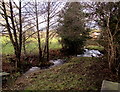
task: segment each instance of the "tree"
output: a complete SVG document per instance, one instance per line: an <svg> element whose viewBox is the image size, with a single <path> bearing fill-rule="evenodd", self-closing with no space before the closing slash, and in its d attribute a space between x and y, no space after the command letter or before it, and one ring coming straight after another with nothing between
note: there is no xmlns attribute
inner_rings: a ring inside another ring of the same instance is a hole
<svg viewBox="0 0 120 92"><path fill-rule="evenodd" d="M60 16L59 14L59 18L58 22L59 20L58 29L58 33L60 36L61 37L61 41L63 49L64 50L69 54L75 54L82 53L82 50L84 45L84 41L85 41L87 37L86 34L87 36L87 31L85 29L85 14L82 9L84 8L82 7L81 3L77 2L72 2L70 3L66 3L66 4L63 10L62 9Z"/></svg>
<svg viewBox="0 0 120 92"><path fill-rule="evenodd" d="M39 27L38 14L37 5L37 1L35 0L35 7L36 19L36 26L38 37L37 35L38 39L38 44L39 56L39 63L41 61L42 57L41 42L40 39Z"/></svg>
<svg viewBox="0 0 120 92"><path fill-rule="evenodd" d="M50 2L48 2L47 11L47 25L46 38L46 45L47 57L47 61L49 61L49 33L50 21Z"/></svg>
<svg viewBox="0 0 120 92"><path fill-rule="evenodd" d="M49 32L51 27L53 29L57 22L55 20L57 15L59 14L60 10L58 9L61 4L60 2L55 2L49 1L51 2L47 2L43 3L44 10L42 11L45 12L44 18L45 18L47 26L46 27L46 39L43 53L43 56L46 55L46 60L49 61L49 43L50 35Z"/></svg>
<svg viewBox="0 0 120 92"><path fill-rule="evenodd" d="M2 6L0 6L1 12L2 13L0 13L2 17L6 22L5 27L6 27L9 34L10 39L14 48L15 53L16 57L16 68L19 67L20 69L21 65L20 59L21 57L22 42L22 18L21 14L22 16L21 12L21 8L22 10L21 5L21 0L19 2L19 6L15 7L15 5L13 9L13 6L13 2L10 0L9 1L8 3L5 3L4 0L2 0L0 5ZM17 12L15 12L12 10L15 9L17 9L19 13L17 15ZM19 22L16 22L17 19ZM9 10L7 9L8 7L9 9Z"/></svg>
<svg viewBox="0 0 120 92"><path fill-rule="evenodd" d="M103 45L107 53L108 61L110 70L111 69L114 73L117 70L118 71L117 67L118 68L120 65L120 61L119 63L120 55L120 40L118 39L120 36L120 2L104 2L100 3L96 3L92 4L96 7L92 7L92 6L90 7L94 10L93 11L92 13L94 17L93 18L98 24L102 30L103 31L102 40Z"/></svg>
<svg viewBox="0 0 120 92"><path fill-rule="evenodd" d="M29 16L28 19L28 20L32 20L32 21L34 25L34 27L36 27L38 42L39 58L39 62L43 60L40 59L44 58L47 58L47 61L49 61L49 37L50 39L49 34L50 36L49 31L50 27L54 27L53 26L56 22L54 21L55 17L59 12L59 10L57 10L60 4L61 3L55 2L38 2L35 0L32 1L34 2L26 2L26 8L24 9L25 11L23 12L25 12L24 16L27 17L25 16ZM44 49L42 52L42 49L40 39L40 31L44 29L46 29L46 37ZM40 28L39 24L40 24L43 23L45 24L46 22L47 25L41 28ZM27 20L27 18L24 19ZM41 18L42 20L42 21L40 20ZM44 16L44 20L43 18ZM34 20L35 18L35 22Z"/></svg>

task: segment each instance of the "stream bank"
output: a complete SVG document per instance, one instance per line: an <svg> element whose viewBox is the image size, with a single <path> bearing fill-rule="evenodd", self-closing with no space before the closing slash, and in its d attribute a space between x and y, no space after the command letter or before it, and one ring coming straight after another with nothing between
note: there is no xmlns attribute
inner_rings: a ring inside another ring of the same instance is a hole
<svg viewBox="0 0 120 92"><path fill-rule="evenodd" d="M49 62L54 64L47 67L38 67L34 66L36 67L32 67L23 75L27 75L26 74L38 71L41 69L46 69L53 68L53 67L61 65L65 63L67 61L64 59L58 59L54 60L50 60ZM85 52L81 55L77 55L77 57L99 57L104 55L97 50L91 50L85 49Z"/></svg>
<svg viewBox="0 0 120 92"><path fill-rule="evenodd" d="M73 90L92 90L90 91L100 90L101 86L103 80L118 81L118 79L116 75L111 73L111 72L108 67L106 62L104 61L99 61L103 59L101 59L94 57L73 57L71 58L70 58L68 62L67 62L62 65L61 65L47 69L45 69L39 70L30 74L29 73L27 77L25 76L19 77L15 82L9 89L10 90Z"/></svg>
<svg viewBox="0 0 120 92"><path fill-rule="evenodd" d="M55 64L50 66L44 67L38 67L36 66L32 67L26 71L23 75L24 76L28 76L32 73L34 73L41 70L42 68L42 70L45 69L49 69L54 67L57 66L64 64L66 61L65 59L54 59L56 60L51 60L48 62ZM79 57L94 57L92 56L97 57L98 57L99 54L99 56L102 55L99 51L95 50L91 50L85 49L85 50L84 54L80 55L76 55ZM19 76L18 73L17 75ZM15 80L17 79L12 79ZM15 78L16 78L16 77L15 76Z"/></svg>

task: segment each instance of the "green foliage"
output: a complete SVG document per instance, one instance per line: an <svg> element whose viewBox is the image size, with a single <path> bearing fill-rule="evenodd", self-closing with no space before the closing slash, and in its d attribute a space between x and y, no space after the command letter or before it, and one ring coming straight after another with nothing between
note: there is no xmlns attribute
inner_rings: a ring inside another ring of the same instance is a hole
<svg viewBox="0 0 120 92"><path fill-rule="evenodd" d="M86 39L87 32L84 27L85 23L84 16L84 14L82 10L82 6L81 4L76 2L71 2L73 3L67 3L64 10L63 10L61 15L60 13L59 19L60 17L59 21L58 32L59 36L60 34L62 46L63 47L63 51L68 53L69 54L78 54L76 53L81 52L84 44L84 42Z"/></svg>
<svg viewBox="0 0 120 92"><path fill-rule="evenodd" d="M3 43L2 45L2 49L1 50L3 55L14 54L14 49L12 43L9 43L5 45Z"/></svg>
<svg viewBox="0 0 120 92"><path fill-rule="evenodd" d="M59 39L59 37L55 37L51 39L50 40L50 46L49 44L50 47L48 48L53 49L60 49L61 48L61 44L59 42L60 37Z"/></svg>
<svg viewBox="0 0 120 92"><path fill-rule="evenodd" d="M64 43L63 49L64 47L63 51L65 51L70 54L76 54L82 52L81 48L83 47L83 39L81 37L81 39L76 37L72 38L70 37L67 37L63 38L61 42Z"/></svg>
<svg viewBox="0 0 120 92"><path fill-rule="evenodd" d="M0 41L3 45L9 42L10 42L10 41L9 37L4 36L0 36Z"/></svg>

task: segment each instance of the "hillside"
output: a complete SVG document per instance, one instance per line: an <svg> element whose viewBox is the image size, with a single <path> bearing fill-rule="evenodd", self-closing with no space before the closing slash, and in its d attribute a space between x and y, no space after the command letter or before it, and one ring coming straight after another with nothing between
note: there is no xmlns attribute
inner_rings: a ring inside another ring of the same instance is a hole
<svg viewBox="0 0 120 92"><path fill-rule="evenodd" d="M16 81L14 85L9 88L9 89L20 90L85 90L89 91L96 90L100 90L102 82L105 78L105 80L117 81L117 76L116 76L110 72L106 63L107 62L101 61L100 62L99 58L96 58L78 57L73 57L64 64L60 66L54 67L50 69L40 70L36 72L30 74L26 76L19 77Z"/></svg>

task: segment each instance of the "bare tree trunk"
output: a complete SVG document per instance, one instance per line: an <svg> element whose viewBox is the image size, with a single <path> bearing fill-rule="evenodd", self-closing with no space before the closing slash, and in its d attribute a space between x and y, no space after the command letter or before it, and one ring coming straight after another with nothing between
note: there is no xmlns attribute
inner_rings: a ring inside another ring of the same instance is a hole
<svg viewBox="0 0 120 92"><path fill-rule="evenodd" d="M15 50L15 54L17 59L15 63L15 67L17 68L17 62L20 62L18 61L19 59L19 47L18 43L16 30L14 22L13 11L12 4L11 0L9 2L10 6L10 10L11 16L10 18L12 23L13 33L15 41L14 44Z"/></svg>
<svg viewBox="0 0 120 92"><path fill-rule="evenodd" d="M111 33L109 26L109 19L110 15L107 20L107 31L106 29L108 36L108 55L109 67L111 70L111 71L115 72L116 70L115 71L116 65L115 66L116 63L116 47L114 46L114 42L113 35Z"/></svg>
<svg viewBox="0 0 120 92"><path fill-rule="evenodd" d="M9 4L10 2L10 7L11 19L12 24L13 28L13 32L15 39L14 37L16 45L17 49L18 47L18 43L16 30L14 22L13 11L11 0L10 0Z"/></svg>
<svg viewBox="0 0 120 92"><path fill-rule="evenodd" d="M5 20L6 21L6 25L9 34L11 42L12 42L13 46L15 45L14 39L14 40L10 29L10 25L8 20L8 17L7 17L8 16L6 10L5 4L3 0L2 5L3 6L4 10L3 12L4 12ZM15 47L14 47L15 48Z"/></svg>
<svg viewBox="0 0 120 92"><path fill-rule="evenodd" d="M22 18L21 14L22 16L21 11L21 0L19 2L19 26L20 24L19 33L19 45L18 58L18 64L17 64L20 69L21 67L21 61L20 60L21 56L22 44Z"/></svg>
<svg viewBox="0 0 120 92"><path fill-rule="evenodd" d="M41 62L42 56L41 43L40 38L39 27L38 18L37 5L37 1L35 0L35 5L36 17L36 26L38 38L38 44L39 56L39 62Z"/></svg>
<svg viewBox="0 0 120 92"><path fill-rule="evenodd" d="M49 28L50 24L49 26L50 20L50 2L48 2L48 5L47 10L48 8L47 12L48 16L47 14L47 25L46 38L46 48L47 52L46 50L47 54L47 61L49 61Z"/></svg>
<svg viewBox="0 0 120 92"><path fill-rule="evenodd" d="M4 11L4 17L6 22L6 26L10 37L10 39L14 48L15 54L17 59L18 57L18 48L16 44L12 35L11 29L9 28L11 28L8 20L8 16L6 11L5 2L3 0L2 5L4 9L3 13ZM15 67L17 68L17 60L16 63ZM11 17L11 21L14 21L12 19ZM14 31L14 36L15 34L15 29ZM12 24L13 26L15 25L13 24ZM11 8L13 7L9 7ZM9 9L11 10L13 9ZM12 13L11 14L12 16Z"/></svg>
<svg viewBox="0 0 120 92"><path fill-rule="evenodd" d="M25 33L27 32L24 32L23 37L23 45L24 55L26 55L26 46L25 48L26 42L25 44L26 40L26 34Z"/></svg>

